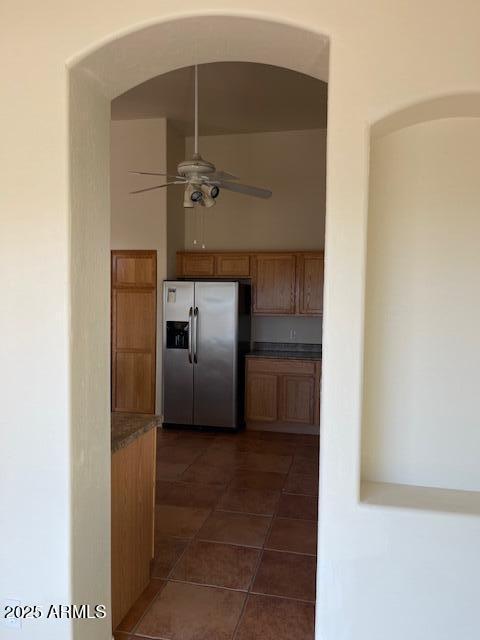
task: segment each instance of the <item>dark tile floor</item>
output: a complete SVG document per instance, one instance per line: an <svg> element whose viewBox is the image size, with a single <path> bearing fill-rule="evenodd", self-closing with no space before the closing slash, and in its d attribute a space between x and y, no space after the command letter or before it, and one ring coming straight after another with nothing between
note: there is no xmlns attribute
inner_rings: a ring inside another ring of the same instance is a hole
<svg viewBox="0 0 480 640"><path fill-rule="evenodd" d="M158 430L157 463L155 549L151 583L123 620L115 634L115 640L138 640L142 638L169 640L310 640L314 637L318 475L318 437L313 436L247 431L236 434L210 434Z"/></svg>

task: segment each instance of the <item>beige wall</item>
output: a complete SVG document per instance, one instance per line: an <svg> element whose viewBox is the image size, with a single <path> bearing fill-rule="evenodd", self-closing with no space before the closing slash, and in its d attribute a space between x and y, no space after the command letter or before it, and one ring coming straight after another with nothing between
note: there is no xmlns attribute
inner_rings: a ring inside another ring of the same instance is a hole
<svg viewBox="0 0 480 640"><path fill-rule="evenodd" d="M327 166L326 285L322 395L322 431L317 623L318 640L426 640L477 639L480 518L424 509L378 507L359 503L364 317L364 277L368 178L368 127L375 121L410 104L460 92L480 92L479 4L469 0L382 2L340 3L336 0L285 2L264 1L260 9L256 1L211 0L206 18L195 17L203 11L196 0L185 0L179 10L147 0L124 4L86 0L29 6L8 0L2 7L0 54L3 64L1 137L0 172L2 176L0 258L3 287L1 314L2 434L6 434L1 471L5 491L1 491L2 537L9 544L0 546L0 598L15 597L23 602L69 602L73 593L84 593L82 585L96 585L95 597L108 602L106 560L96 563L89 532L96 533L96 549L108 548L108 521L96 516L108 499L108 417L104 409L109 382L94 363L108 364L108 340L102 340L108 321L107 291L109 242L102 234L109 214L104 145L71 162L69 136L84 135L100 142L109 125L104 101L154 75L197 62L244 60L284 66L323 78L330 72ZM69 70L78 61L96 79L92 109L72 118L74 106L68 99ZM73 637L70 627L57 622L24 624L22 640L65 640ZM75 624L75 640L107 640L106 627L87 621ZM91 237L99 237L99 258L87 271L74 259ZM88 385L92 398L82 411L72 398ZM88 307L98 295L99 307L75 323L70 313ZM72 465L71 440L83 442L83 452ZM322 32L331 38L330 61L327 52ZM104 465L84 464L87 457L104 461ZM76 509L78 521L73 529L71 516ZM74 192L78 207L68 206ZM83 215L88 207L100 216ZM102 181L92 180L99 168ZM18 633L5 631L8 640ZM82 57L97 50L95 58Z"/></svg>
<svg viewBox="0 0 480 640"><path fill-rule="evenodd" d="M162 177L139 176L130 174L130 170L147 171L162 171L167 165L167 121L163 119L116 120L111 122L111 245L111 249L144 249L157 251L157 335L162 336L162 322L163 306L162 301L163 281L167 276L167 189L162 189L139 194L130 194L130 191L162 183L166 180ZM162 341L157 339L156 412L161 415L162 407Z"/></svg>
<svg viewBox="0 0 480 640"><path fill-rule="evenodd" d="M206 249L245 250L318 249L324 246L325 210L325 176L326 130L304 130L302 131L273 132L200 137L199 148L203 157L213 162L217 168L238 176L241 182L271 189L274 195L268 200L249 197L222 190L215 207L206 210L192 209L186 211L185 249L195 249L193 241L202 239L202 218L204 226L204 238ZM193 141L187 138L187 156L193 152Z"/></svg>
<svg viewBox="0 0 480 640"><path fill-rule="evenodd" d="M59 499L63 485L58 483L50 489L44 486L45 479L58 467L66 452L55 454L55 442L49 424L39 430L48 443L50 468L37 471L35 481L30 483L26 495L33 501L35 488L40 486L42 494L38 501L44 507L52 495L58 511L53 518L44 512L47 540L54 541L53 558L67 558L75 579L70 581L69 602L103 602L110 610L110 538L104 534L110 530L110 465L104 454L110 450L110 433L105 427L110 421L110 228L108 212L110 205L108 185L110 168L109 137L109 100L99 98L100 87L93 77L77 69L70 78L70 96L72 104L70 122L79 125L72 127L70 141L70 171L89 184L86 190L72 189L70 195L71 220L70 235L78 240L71 247L70 337L72 356L76 363L71 372L70 408L72 424L70 439L70 475L68 483L71 493L71 532L71 543L61 547L56 539L62 520ZM36 601L42 607L59 600L58 590L49 591L55 584L56 566L51 556L48 564L34 575L25 575L21 587L32 591L25 593L11 579L18 579L18 571L7 572L9 583L1 588L4 594L14 594L24 603ZM48 558L48 542L39 540L40 531L38 522L32 521L27 530L27 540L23 542L21 554L28 554L33 548L41 558ZM57 628L54 621L45 620L45 638L70 637ZM35 625L28 625L22 634L32 638L42 638L43 634ZM111 622L109 617L99 622L97 633L107 638ZM27 370L30 376L37 355L32 350ZM99 127L83 129L82 124L86 121L103 123ZM35 435L39 426L32 421L29 438ZM33 384L30 380L28 389L43 388L40 380ZM24 457L22 463L23 475L30 464ZM58 401L58 390L51 400L52 409ZM40 290L46 284L40 279ZM42 586L35 583L38 578Z"/></svg>
<svg viewBox="0 0 480 640"><path fill-rule="evenodd" d="M368 480L480 491L479 461L480 447L478 384L480 377L480 121L479 117L442 119L414 125L372 140L371 154L366 317L365 399L363 433L363 476Z"/></svg>
<svg viewBox="0 0 480 640"><path fill-rule="evenodd" d="M199 146L203 157L213 162L217 168L238 176L242 182L272 189L274 195L268 200L254 198L222 190L214 208L185 210L185 248L192 250L199 249L204 241L206 250L314 250L324 247L325 205L326 130L308 130L210 136L201 136ZM271 318L253 318L252 337L261 342L321 343L321 321L316 318ZM193 138L186 138L186 156L191 156L193 149Z"/></svg>
<svg viewBox="0 0 480 640"><path fill-rule="evenodd" d="M167 191L167 277L174 280L176 276L176 252L184 249L185 241L185 214L183 206L183 197L184 189L181 185L169 187ZM185 137L181 134L167 121L167 138L166 142L167 164L168 171L171 175L175 176L177 172L177 165L185 159Z"/></svg>
<svg viewBox="0 0 480 640"><path fill-rule="evenodd" d="M163 183L164 177L138 176L128 172L133 170L144 171L156 171L166 168L166 148L167 132L165 119L141 119L137 120L117 120L111 122L111 181L110 185L112 214L111 219L111 249L155 249L164 251L166 246L166 219L167 199L166 188L141 194L130 194L130 191ZM165 259L162 254L161 260Z"/></svg>

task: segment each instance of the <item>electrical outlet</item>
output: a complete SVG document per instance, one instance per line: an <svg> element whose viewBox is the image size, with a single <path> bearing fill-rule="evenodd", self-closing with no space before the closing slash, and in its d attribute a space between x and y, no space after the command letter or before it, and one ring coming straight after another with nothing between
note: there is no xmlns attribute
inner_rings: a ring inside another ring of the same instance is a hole
<svg viewBox="0 0 480 640"><path fill-rule="evenodd" d="M0 601L0 626L5 628L16 629L21 629L22 623L21 618L5 618L6 612L6 607L13 607L20 606L21 604L20 600L10 599L7 598Z"/></svg>

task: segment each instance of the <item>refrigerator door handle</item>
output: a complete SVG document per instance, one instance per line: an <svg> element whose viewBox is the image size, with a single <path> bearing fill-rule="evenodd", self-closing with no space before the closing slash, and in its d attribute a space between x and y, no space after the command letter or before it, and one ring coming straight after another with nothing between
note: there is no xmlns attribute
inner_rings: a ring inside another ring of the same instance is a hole
<svg viewBox="0 0 480 640"><path fill-rule="evenodd" d="M193 354L193 358L195 365L198 361L197 355L198 335L198 318L199 312L198 307L195 307L194 312L194 322L195 328L194 332L195 334L194 347Z"/></svg>
<svg viewBox="0 0 480 640"><path fill-rule="evenodd" d="M188 356L189 362L191 365L192 361L192 319L193 309L191 306L189 310L188 329Z"/></svg>

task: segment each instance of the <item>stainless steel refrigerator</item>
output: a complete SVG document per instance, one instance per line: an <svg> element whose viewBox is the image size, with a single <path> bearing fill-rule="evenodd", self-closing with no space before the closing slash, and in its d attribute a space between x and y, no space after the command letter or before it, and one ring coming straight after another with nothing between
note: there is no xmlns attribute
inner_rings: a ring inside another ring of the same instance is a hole
<svg viewBox="0 0 480 640"><path fill-rule="evenodd" d="M235 429L244 424L244 357L250 346L250 286L246 283L226 281L165 281L163 296L163 409L165 426L178 425Z"/></svg>

